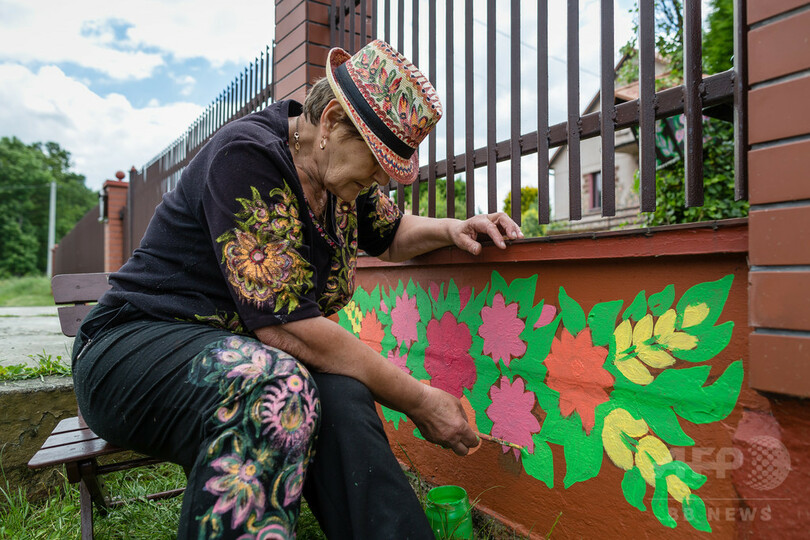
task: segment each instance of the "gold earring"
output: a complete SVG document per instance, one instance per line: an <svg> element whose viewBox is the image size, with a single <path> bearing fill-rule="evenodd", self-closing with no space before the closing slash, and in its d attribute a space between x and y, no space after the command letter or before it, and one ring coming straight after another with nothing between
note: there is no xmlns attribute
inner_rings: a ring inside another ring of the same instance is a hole
<svg viewBox="0 0 810 540"><path fill-rule="evenodd" d="M326 145L326 136L322 136L322 138L319 144L320 149L323 150L325 149Z"/></svg>

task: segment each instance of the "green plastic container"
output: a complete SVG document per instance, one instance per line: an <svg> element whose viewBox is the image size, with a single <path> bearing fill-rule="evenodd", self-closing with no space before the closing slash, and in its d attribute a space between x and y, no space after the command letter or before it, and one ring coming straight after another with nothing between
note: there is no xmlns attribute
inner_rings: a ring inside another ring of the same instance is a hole
<svg viewBox="0 0 810 540"><path fill-rule="evenodd" d="M462 487L453 485L438 486L430 490L427 496L426 509L426 514L436 539L473 539L473 529L471 511L467 493Z"/></svg>

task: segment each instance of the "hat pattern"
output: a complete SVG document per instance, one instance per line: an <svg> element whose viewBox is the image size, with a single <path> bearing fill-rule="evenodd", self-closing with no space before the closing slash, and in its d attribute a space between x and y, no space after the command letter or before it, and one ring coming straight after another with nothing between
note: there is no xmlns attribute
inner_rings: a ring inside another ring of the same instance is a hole
<svg viewBox="0 0 810 540"><path fill-rule="evenodd" d="M337 99L344 108L382 167L393 179L403 184L411 184L419 175L418 146L442 116L441 104L437 94L429 80L406 58L382 40L373 40L352 56L338 46L330 50L327 61L327 77Z"/></svg>
<svg viewBox="0 0 810 540"><path fill-rule="evenodd" d="M361 93L378 117L382 119L392 132L414 149L418 146L442 115L441 105L435 91L427 78L412 64L400 54L383 42L377 40L381 54L374 48L366 48L347 62L346 67L354 80L364 80L366 84L357 86ZM422 99L417 99L416 92L422 94ZM389 61L395 65L394 69L387 65ZM426 109L427 104L431 107L430 115ZM404 76L408 80L402 85Z"/></svg>

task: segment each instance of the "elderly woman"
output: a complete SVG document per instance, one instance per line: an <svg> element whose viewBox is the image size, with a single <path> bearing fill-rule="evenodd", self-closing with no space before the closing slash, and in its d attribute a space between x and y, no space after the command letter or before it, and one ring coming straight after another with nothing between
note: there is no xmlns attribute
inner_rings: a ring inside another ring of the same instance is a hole
<svg viewBox="0 0 810 540"><path fill-rule="evenodd" d="M418 177L417 147L442 115L434 89L418 69L384 42L374 41L352 56L337 48L329 51L327 77L316 83L302 105L287 100L224 126L189 164L175 190L165 195L133 257L109 279L113 287L85 320L74 346L74 380L80 408L90 428L112 443L181 464L189 476L177 535L181 538L285 538L293 535L302 492L329 538L432 538L426 519L389 446L373 400L406 413L428 440L464 455L478 443L458 400L443 391L417 382L327 317L341 309L353 294L357 248L388 261L400 261L451 244L478 254L477 234L486 234L501 248L522 233L505 214L440 220L402 214L380 188L392 178L407 185Z"/></svg>

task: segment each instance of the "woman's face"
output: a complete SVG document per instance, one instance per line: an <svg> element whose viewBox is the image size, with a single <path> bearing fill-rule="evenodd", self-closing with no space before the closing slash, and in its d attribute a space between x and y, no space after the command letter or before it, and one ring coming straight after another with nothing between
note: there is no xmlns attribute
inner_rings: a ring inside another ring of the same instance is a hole
<svg viewBox="0 0 810 540"><path fill-rule="evenodd" d="M324 186L332 193L344 201L353 201L362 190L368 188L374 183L385 185L389 182L389 177L383 170L364 141L348 134L347 129L341 125L334 130L327 141L328 160L324 178Z"/></svg>

